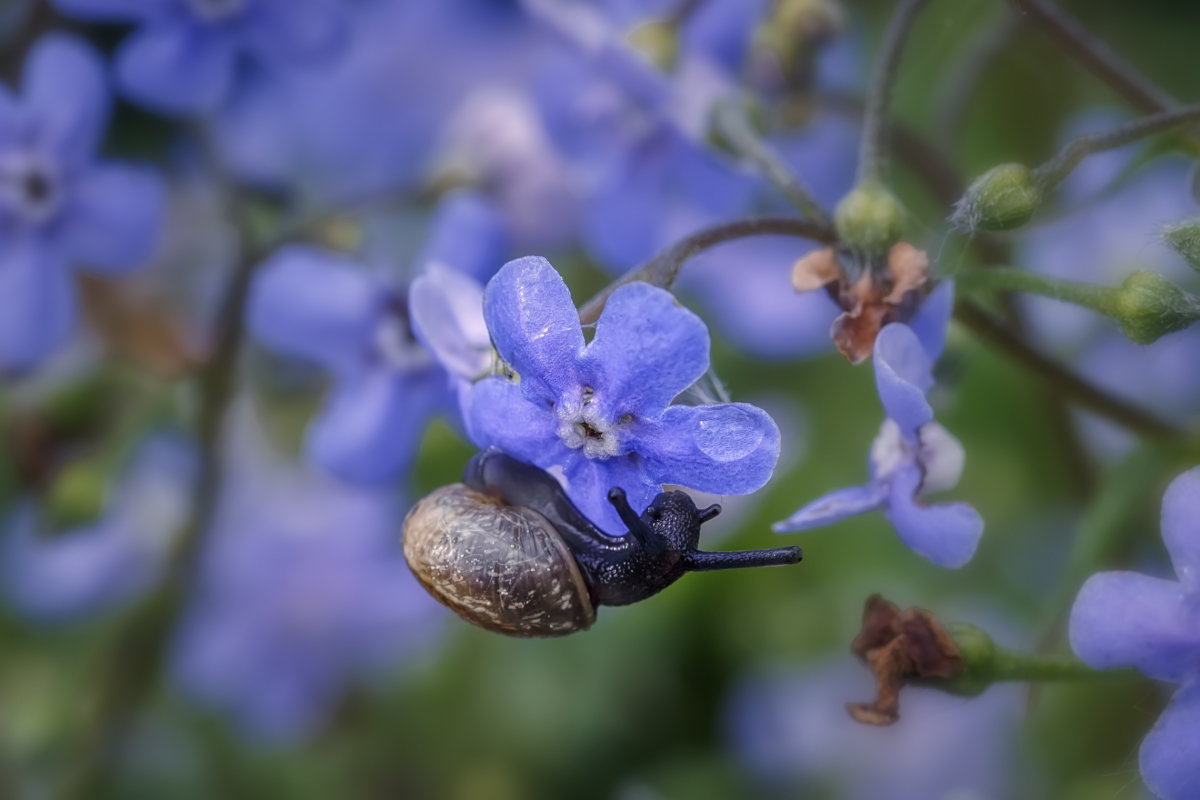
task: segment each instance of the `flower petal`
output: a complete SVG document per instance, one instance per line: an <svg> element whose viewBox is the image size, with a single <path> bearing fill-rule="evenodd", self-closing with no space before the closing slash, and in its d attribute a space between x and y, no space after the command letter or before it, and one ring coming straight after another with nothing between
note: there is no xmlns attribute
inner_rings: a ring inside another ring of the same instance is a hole
<svg viewBox="0 0 1200 800"><path fill-rule="evenodd" d="M1071 646L1076 655L1088 665L1098 669L1133 667L1153 678L1178 682L1196 672L1200 659L1200 627L1196 626L1195 607L1189 604L1179 583L1130 572L1101 572L1090 577L1079 592L1071 612L1069 629Z"/></svg>
<svg viewBox="0 0 1200 800"><path fill-rule="evenodd" d="M650 478L659 483L668 483L715 494L745 494L761 488L771 476L780 452L780 432L771 417L763 410L745 403L669 407L658 422L636 421L630 431L631 448L638 452Z"/></svg>
<svg viewBox="0 0 1200 800"><path fill-rule="evenodd" d="M70 257L96 272L117 273L139 266L149 258L161 232L166 199L165 187L159 175L151 169L121 164L102 164L92 169L74 186L62 233Z"/></svg>
<svg viewBox="0 0 1200 800"><path fill-rule="evenodd" d="M627 533L627 528L608 499L608 491L616 486L622 488L631 507L640 514L662 490L661 485L648 478L644 469L632 457L618 457L606 459L591 459L578 455L572 455L562 471L568 495L584 515L604 531L612 535L622 535Z"/></svg>
<svg viewBox="0 0 1200 800"><path fill-rule="evenodd" d="M584 217L583 241L589 253L609 269L625 271L653 255L663 236L667 155L655 139L612 159L601 172L601 179L587 201Z"/></svg>
<svg viewBox="0 0 1200 800"><path fill-rule="evenodd" d="M477 382L471 386L465 416L466 428L471 439L479 448L497 447L518 459L544 468L553 463L561 463L567 456L566 449L557 435L557 421L550 408L529 401L519 386L494 375Z"/></svg>
<svg viewBox="0 0 1200 800"><path fill-rule="evenodd" d="M214 111L225 97L233 80L236 55L229 40L219 32L192 25L167 23L141 28L127 39L117 52L116 69L117 79L124 92L136 102L161 113L181 115Z"/></svg>
<svg viewBox="0 0 1200 800"><path fill-rule="evenodd" d="M1200 597L1200 466L1182 474L1171 483L1163 497L1161 529L1164 542L1170 554L1177 574L1184 586Z"/></svg>
<svg viewBox="0 0 1200 800"><path fill-rule="evenodd" d="M914 496L921 481L920 469L914 464L899 468L893 475L887 507L885 513L903 542L912 550L936 565L947 568L958 568L970 561L981 537L984 525L982 518L972 507L964 503L942 503L923 505L917 502Z"/></svg>
<svg viewBox="0 0 1200 800"><path fill-rule="evenodd" d="M106 127L110 98L103 65L97 53L80 39L60 34L49 34L37 43L24 66L23 93L26 100L36 113L46 135L61 155L72 160L82 160L95 152Z"/></svg>
<svg viewBox="0 0 1200 800"><path fill-rule="evenodd" d="M483 287L469 276L435 261L411 283L408 294L410 318L414 334L453 376L466 380L473 380L487 373L492 363L492 349L483 315Z"/></svg>
<svg viewBox="0 0 1200 800"><path fill-rule="evenodd" d="M336 53L345 40L347 31L346 13L339 2L326 0L276 0L276 2L257 2L252 23L246 27L245 33L249 45L257 55L280 62L303 61L317 59Z"/></svg>
<svg viewBox="0 0 1200 800"><path fill-rule="evenodd" d="M439 263L480 281L490 278L500 267L508 250L508 236L501 218L493 206L479 194L462 191L453 193L442 201L434 218L423 251L416 263L422 266Z"/></svg>
<svg viewBox="0 0 1200 800"><path fill-rule="evenodd" d="M166 3L147 2L149 0L52 0L52 5L56 7L61 13L85 20L137 21L154 12L156 5L160 6Z"/></svg>
<svg viewBox="0 0 1200 800"><path fill-rule="evenodd" d="M338 386L328 404L312 423L308 432L307 449L312 461L342 479L360 483L374 483L392 479L406 469L415 455L428 420L441 406L451 404L451 394L441 370L430 370L423 374L372 371Z"/></svg>
<svg viewBox="0 0 1200 800"><path fill-rule="evenodd" d="M1139 767L1147 787L1158 797L1176 800L1195 797L1200 784L1200 678L1178 691L1143 742L1139 753Z"/></svg>
<svg viewBox="0 0 1200 800"><path fill-rule="evenodd" d="M60 251L46 242L32 236L20 236L5 242L0 242L0 297L4 297L5 311L0 316L0 373L24 369L34 365L62 343L73 329L77 308L76 294Z"/></svg>
<svg viewBox="0 0 1200 800"><path fill-rule="evenodd" d="M887 496L887 489L885 485L872 483L862 486L844 488L827 494L807 504L782 521L773 524L772 529L777 533L797 532L831 525L857 515L881 508Z"/></svg>
<svg viewBox="0 0 1200 800"><path fill-rule="evenodd" d="M702 376L709 367L709 338L706 326L695 314L679 305L669 292L642 282L636 282L618 288L610 297L596 324L595 336L579 360L580 378L595 390L594 402L598 403L604 417L615 420L625 414L653 418L669 405L672 399Z"/></svg>
<svg viewBox="0 0 1200 800"><path fill-rule="evenodd" d="M268 347L285 354L312 360L340 374L356 372L372 335L383 299L383 292L360 266L346 258L311 247L290 246L278 251L260 267L252 285L247 310L247 324L252 335Z"/></svg>
<svg viewBox="0 0 1200 800"><path fill-rule="evenodd" d="M946 335L954 304L954 281L948 279L942 281L924 301L908 324L916 335L931 363L937 362L944 349Z"/></svg>
<svg viewBox="0 0 1200 800"><path fill-rule="evenodd" d="M484 314L491 337L501 357L520 374L522 390L528 398L551 401L578 384L576 361L585 344L577 312L566 284L546 259L534 255L507 262L487 284L484 299Z"/></svg>
<svg viewBox="0 0 1200 800"><path fill-rule="evenodd" d="M914 437L918 428L933 419L933 412L924 395L932 385L931 363L915 333L907 325L892 323L883 328L876 339L873 358L878 394L888 416L898 424L903 434Z"/></svg>

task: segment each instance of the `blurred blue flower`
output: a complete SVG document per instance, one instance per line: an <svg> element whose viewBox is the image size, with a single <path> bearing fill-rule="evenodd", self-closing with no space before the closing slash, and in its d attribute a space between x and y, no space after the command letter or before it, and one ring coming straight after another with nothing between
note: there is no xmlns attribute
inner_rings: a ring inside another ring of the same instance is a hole
<svg viewBox="0 0 1200 800"><path fill-rule="evenodd" d="M117 275L136 267L150 256L160 228L165 192L158 176L149 169L118 163L93 161L107 122L109 96L100 59L89 47L76 39L53 34L38 42L25 63L21 98L16 98L0 85L0 296L5 297L5 312L0 318L0 372L27 368L41 360L68 337L74 325L77 301L68 268L75 265L102 275Z"/></svg>
<svg viewBox="0 0 1200 800"><path fill-rule="evenodd" d="M427 347L415 337L408 285L367 269L349 257L297 244L279 250L261 268L255 279L247 309L248 326L253 336L270 349L316 363L331 374L334 384L330 398L309 428L307 447L311 460L345 479L364 482L387 481L408 468L431 414L453 407L453 384ZM490 273L503 257L505 246L502 226L485 202L470 194L454 194L441 203L419 265L433 265L435 277L418 286L425 339L457 373L469 356L452 341L454 326L471 326L455 310L471 305L457 294L470 289L470 279L445 277L451 269L479 277ZM441 296L436 290L453 282Z"/></svg>
<svg viewBox="0 0 1200 800"><path fill-rule="evenodd" d="M21 615L35 620L61 622L101 613L141 595L159 579L173 543L187 518L196 466L193 448L174 436L156 435L140 445L129 469L116 488L100 520L88 526L48 536L39 531L39 514L32 501L20 505L8 523L0 549L0 588L7 600Z"/></svg>
<svg viewBox="0 0 1200 800"><path fill-rule="evenodd" d="M941 352L953 300L953 286L947 280L930 295L910 325L894 322L882 328L875 342L873 357L877 389L887 417L870 451L870 482L864 486L838 490L811 502L772 527L778 532L795 532L825 526L868 511L881 508L907 547L939 566L953 568L966 564L974 553L984 526L978 513L966 503L925 504L917 496L954 487L962 473L964 454L961 443L933 420L933 412L925 396L933 384L932 365Z"/></svg>
<svg viewBox="0 0 1200 800"><path fill-rule="evenodd" d="M1200 468L1193 468L1174 480L1163 497L1161 533L1174 566L1177 580L1173 581L1130 572L1102 572L1090 577L1079 592L1070 616L1070 643L1078 658L1096 669L1133 667L1152 678L1182 685L1140 748L1140 770L1147 785L1157 796L1174 800L1194 797L1200 782Z"/></svg>
<svg viewBox="0 0 1200 800"><path fill-rule="evenodd" d="M424 592L405 565L395 538L403 506L387 492L351 488L283 462L270 452L247 403L236 408L226 458L226 475L219 508L203 554L194 593L172 644L171 676L188 694L227 713L248 736L274 741L296 741L313 731L327 717L349 683L378 674L428 648L445 612Z"/></svg>
<svg viewBox="0 0 1200 800"><path fill-rule="evenodd" d="M118 49L116 71L122 90L134 101L156 111L174 115L213 113L229 97L245 58L269 67L317 61L337 50L345 34L346 13L340 0L53 0L61 12L87 20L129 22L139 27Z"/></svg>
<svg viewBox="0 0 1200 800"><path fill-rule="evenodd" d="M676 303L670 292L638 282L614 291L596 325L594 338L587 345L567 285L545 258L527 257L508 262L486 286L484 316L499 356L516 373L515 377L490 376L471 386L468 430L479 447L495 446L542 468L560 467L570 498L600 527L616 534L625 530L606 495L610 487L623 487L633 508L644 508L667 482L707 492L741 494L757 490L770 476L779 454L780 434L771 417L756 407L740 403L693 406L671 405L671 400L705 374L709 365L709 338L702 320Z"/></svg>

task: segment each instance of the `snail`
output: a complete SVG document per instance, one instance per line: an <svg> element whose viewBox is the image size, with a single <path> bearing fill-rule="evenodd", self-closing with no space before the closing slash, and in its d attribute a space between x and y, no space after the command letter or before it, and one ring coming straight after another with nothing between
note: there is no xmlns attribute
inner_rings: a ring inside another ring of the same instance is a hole
<svg viewBox="0 0 1200 800"><path fill-rule="evenodd" d="M416 577L428 592L467 621L492 631L520 637L556 637L591 627L599 605L627 605L653 596L687 572L798 563L803 556L799 546L746 551L712 552L697 550L700 526L721 512L718 504L699 510L688 495L679 491L660 492L640 516L631 508L622 489L613 487L607 495L629 532L617 537L599 530L570 500L558 482L549 473L494 449L477 453L466 466L462 483L441 487L418 502L405 518L402 535L404 556Z"/></svg>

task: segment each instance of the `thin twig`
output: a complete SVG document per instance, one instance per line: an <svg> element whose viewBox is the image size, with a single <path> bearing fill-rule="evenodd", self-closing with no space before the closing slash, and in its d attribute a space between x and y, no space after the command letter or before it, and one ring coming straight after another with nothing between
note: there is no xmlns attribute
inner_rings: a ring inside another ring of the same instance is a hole
<svg viewBox="0 0 1200 800"><path fill-rule="evenodd" d="M917 14L928 0L902 0L889 21L872 78L865 105L860 149L858 183L878 182L882 179L884 167L884 136L887 129L888 110L901 54Z"/></svg>
<svg viewBox="0 0 1200 800"><path fill-rule="evenodd" d="M672 286L684 263L693 256L718 244L736 239L760 235L784 235L810 239L825 244L832 244L837 238L829 227L813 221L793 218L757 218L720 224L702 229L680 240L645 263L616 279L581 306L579 315L582 324L590 324L598 318L609 296L620 286L637 280L668 289Z"/></svg>
<svg viewBox="0 0 1200 800"><path fill-rule="evenodd" d="M1049 0L1010 0L1016 8L1038 24L1065 49L1067 53L1124 97L1133 106L1145 112L1166 111L1177 104L1173 98L1119 57L1103 42L1094 36L1075 19Z"/></svg>
<svg viewBox="0 0 1200 800"><path fill-rule="evenodd" d="M1059 392L1076 404L1146 437L1157 439L1178 439L1188 436L1187 432L1147 411L1118 398L1071 372L1061 364L1039 352L1018 336L1009 331L989 313L971 301L960 298L955 305L954 317L974 334L1049 383Z"/></svg>

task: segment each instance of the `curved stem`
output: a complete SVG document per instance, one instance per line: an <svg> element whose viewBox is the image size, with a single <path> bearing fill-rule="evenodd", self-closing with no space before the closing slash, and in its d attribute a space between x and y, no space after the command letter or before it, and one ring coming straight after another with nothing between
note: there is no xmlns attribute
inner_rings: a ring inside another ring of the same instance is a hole
<svg viewBox="0 0 1200 800"><path fill-rule="evenodd" d="M628 272L612 282L581 306L579 314L582 324L590 324L596 321L609 297L620 286L637 281L642 281L670 290L683 265L691 257L718 244L740 238L759 235L784 235L810 239L828 245L835 241L835 235L829 227L814 221L791 218L758 218L720 224L702 229L680 240L641 266Z"/></svg>
<svg viewBox="0 0 1200 800"><path fill-rule="evenodd" d="M1124 61L1088 31L1075 19L1049 0L1009 0L1016 8L1038 24L1065 49L1067 53L1120 94L1135 107L1146 112L1164 111L1176 105L1174 99Z"/></svg>
<svg viewBox="0 0 1200 800"><path fill-rule="evenodd" d="M1116 289L1108 287L1054 278L1025 270L1006 267L989 267L985 269L968 270L957 275L956 282L960 289L966 291L982 289L997 291L1020 291L1039 295L1081 306L1110 317L1116 315Z"/></svg>
<svg viewBox="0 0 1200 800"><path fill-rule="evenodd" d="M883 158L883 140L887 125L888 109L901 54L916 16L928 0L902 0L889 22L873 74L864 110L863 129L860 148L858 183L881 182L884 167Z"/></svg>

